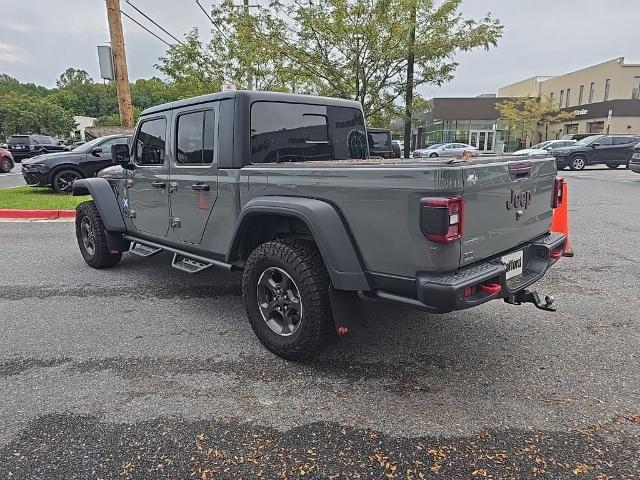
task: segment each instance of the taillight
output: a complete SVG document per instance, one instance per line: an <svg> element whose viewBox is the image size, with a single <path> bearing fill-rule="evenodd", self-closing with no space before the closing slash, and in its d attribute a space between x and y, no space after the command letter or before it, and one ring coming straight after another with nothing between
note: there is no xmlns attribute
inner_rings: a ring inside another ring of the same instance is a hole
<svg viewBox="0 0 640 480"><path fill-rule="evenodd" d="M463 210L464 202L462 197L448 197L446 198L425 198L421 199L421 215L420 219L421 229L428 239L434 242L438 242L447 243L459 240L463 234Z"/></svg>
<svg viewBox="0 0 640 480"><path fill-rule="evenodd" d="M552 208L556 208L562 204L563 196L563 188L566 181L565 179L560 177L556 177L554 181L553 195L552 200Z"/></svg>

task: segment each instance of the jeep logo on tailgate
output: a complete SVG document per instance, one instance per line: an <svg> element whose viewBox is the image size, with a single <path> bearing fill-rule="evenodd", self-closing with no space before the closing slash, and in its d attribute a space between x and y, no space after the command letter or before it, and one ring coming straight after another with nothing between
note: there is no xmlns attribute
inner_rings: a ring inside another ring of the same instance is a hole
<svg viewBox="0 0 640 480"><path fill-rule="evenodd" d="M511 193L510 198L506 203L506 208L509 210L514 209L527 209L531 202L532 195L530 190L524 191L519 190L511 189Z"/></svg>

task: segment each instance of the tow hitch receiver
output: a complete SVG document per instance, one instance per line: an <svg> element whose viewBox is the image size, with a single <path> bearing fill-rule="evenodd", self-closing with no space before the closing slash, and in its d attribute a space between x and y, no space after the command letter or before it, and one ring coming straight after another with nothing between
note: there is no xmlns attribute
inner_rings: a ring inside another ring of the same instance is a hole
<svg viewBox="0 0 640 480"><path fill-rule="evenodd" d="M504 299L505 302L515 305L520 305L524 303L532 303L539 309L552 312L556 312L556 307L552 306L555 300L553 296L549 295L545 295L544 304L540 298L540 295L535 291L530 291L525 289L516 293L516 294Z"/></svg>

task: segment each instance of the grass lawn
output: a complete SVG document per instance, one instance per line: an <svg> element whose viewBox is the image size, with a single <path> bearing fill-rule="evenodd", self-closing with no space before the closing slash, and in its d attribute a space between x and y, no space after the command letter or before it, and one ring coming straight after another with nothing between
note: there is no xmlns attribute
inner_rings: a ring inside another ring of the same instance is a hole
<svg viewBox="0 0 640 480"><path fill-rule="evenodd" d="M91 198L90 196L73 196L65 194L55 194L50 188L43 188L23 186L23 187L0 189L0 209L32 209L36 210L49 209L57 210L70 209L74 209L80 203Z"/></svg>

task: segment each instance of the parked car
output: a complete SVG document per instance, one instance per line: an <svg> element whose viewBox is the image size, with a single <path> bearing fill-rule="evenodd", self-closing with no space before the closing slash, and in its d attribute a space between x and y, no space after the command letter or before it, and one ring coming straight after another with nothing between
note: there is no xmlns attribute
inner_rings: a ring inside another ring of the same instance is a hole
<svg viewBox="0 0 640 480"><path fill-rule="evenodd" d="M76 234L82 258L93 268L114 267L126 251L146 258L165 250L173 254L172 266L184 273L196 274L212 267L243 272L242 288L245 311L256 335L271 352L293 361L313 355L335 333L345 333L363 323L362 294L435 313L467 309L498 298L515 305L531 303L543 310L553 310L553 299L528 290L561 258L567 240L563 234L550 232L552 209L558 204L562 187L553 158L538 157L511 162L502 157L439 164L435 162L391 163L367 157L366 129L361 104L350 100L259 91L233 91L186 99L150 108L141 113L130 148L124 144L112 146L112 154L122 169L108 169L96 178L79 179L73 185L73 195L91 195L94 200L81 203L76 210ZM464 184L473 181L470 193Z"/></svg>
<svg viewBox="0 0 640 480"><path fill-rule="evenodd" d="M633 172L638 173L640 174L640 144L636 144L634 148L634 152L631 159L629 163L629 167Z"/></svg>
<svg viewBox="0 0 640 480"><path fill-rule="evenodd" d="M367 135L369 147L369 152L371 156L379 156L385 158L397 158L392 145L391 136L391 131L388 129L369 127L367 127Z"/></svg>
<svg viewBox="0 0 640 480"><path fill-rule="evenodd" d="M13 169L14 165L14 160L12 155L10 151L6 149L0 147L0 172L5 173L9 172Z"/></svg>
<svg viewBox="0 0 640 480"><path fill-rule="evenodd" d="M552 150L551 153L556 159L558 169L562 169L569 166L571 170L583 170L587 165L602 164L606 164L610 168L616 168L622 165L628 165L634 150L634 146L640 141L640 136L636 135L592 135L576 142L571 146Z"/></svg>
<svg viewBox="0 0 640 480"><path fill-rule="evenodd" d="M532 155L547 154L554 149L556 149L570 146L577 142L574 140L550 140L534 145L529 148L516 151L511 154L513 156L523 156Z"/></svg>
<svg viewBox="0 0 640 480"><path fill-rule="evenodd" d="M8 141L8 148L12 154L16 162L20 162L24 159L47 153L68 150L69 148L61 142L57 141L53 138L46 135L32 134L30 135L12 135Z"/></svg>
<svg viewBox="0 0 640 480"><path fill-rule="evenodd" d="M579 141L585 138L590 137L595 135L599 135L600 134L592 133L575 133L571 134L566 134L561 137L560 140L572 140Z"/></svg>
<svg viewBox="0 0 640 480"><path fill-rule="evenodd" d="M443 143L439 144L435 144L426 148L415 150L413 154L414 158L421 158L428 157L432 158L439 157L455 157L461 155L464 151L473 152L479 151L477 148L467 144L459 143Z"/></svg>
<svg viewBox="0 0 640 480"><path fill-rule="evenodd" d="M27 184L33 186L51 186L56 193L71 193L71 187L74 181L81 178L92 177L105 167L113 165L110 146L118 144L127 144L129 137L121 135L112 135L97 138L69 151L41 155L22 161L22 174Z"/></svg>

